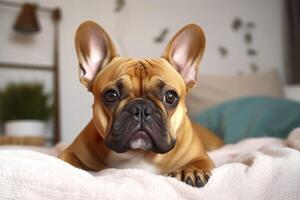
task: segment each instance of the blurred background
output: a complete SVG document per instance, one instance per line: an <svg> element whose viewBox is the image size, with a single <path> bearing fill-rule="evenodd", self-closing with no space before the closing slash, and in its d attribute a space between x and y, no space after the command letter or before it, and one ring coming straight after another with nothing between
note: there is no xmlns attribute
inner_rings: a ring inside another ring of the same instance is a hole
<svg viewBox="0 0 300 200"><path fill-rule="evenodd" d="M259 95L300 101L300 90L297 85L300 81L299 66L299 39L299 2L291 0L213 0L91 0L87 1L73 0L35 0L31 1L13 0L0 1L0 101L1 131L4 143L18 143L14 137L23 137L21 143L44 144L44 138L49 143L56 143L60 141L67 143L71 142L80 132L92 117L92 96L80 83L78 77L78 65L74 45L74 35L77 27L85 20L93 20L102 26L109 34L117 47L120 55L131 57L160 57L167 43L180 28L189 23L195 23L201 26L206 34L207 44L205 53L200 65L199 83L187 99L189 108L193 116L223 102L245 96ZM25 119L39 128L35 120L44 121L47 130L41 133L40 129L26 133L27 125L20 128L20 119ZM18 120L16 124L12 125L8 122ZM27 141L29 135L32 140Z"/></svg>

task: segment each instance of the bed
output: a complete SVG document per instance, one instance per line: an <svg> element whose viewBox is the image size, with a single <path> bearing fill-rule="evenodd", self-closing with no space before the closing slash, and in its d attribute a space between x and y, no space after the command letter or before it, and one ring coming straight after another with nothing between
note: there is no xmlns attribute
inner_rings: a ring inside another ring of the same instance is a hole
<svg viewBox="0 0 300 200"><path fill-rule="evenodd" d="M209 153L216 165L208 184L202 188L194 188L172 178L153 174L137 169L108 169L97 173L87 172L76 168L54 157L63 150L63 144L49 149L39 148L31 149L27 147L17 149L13 147L1 147L0 154L0 199L24 199L28 200L41 199L123 199L204 199L208 200L219 199L268 199L272 200L283 199L300 199L300 129L299 128L292 131L286 140L275 138L263 138L247 139L235 144L230 144Z"/></svg>
<svg viewBox="0 0 300 200"><path fill-rule="evenodd" d="M153 174L137 169L107 169L97 173L80 170L56 158L59 153L67 146L63 144L58 144L54 147L48 148L13 146L0 146L0 199L66 199L146 199L204 199L208 200L219 199L268 199L272 200L287 199L300 199L300 127L285 133L283 138L273 137L267 137L245 138L233 143L226 145L219 149L209 152L216 166L208 183L202 188L194 188L172 178ZM298 99L299 89L293 87L288 89L290 93L285 93L283 89L276 86L276 77L269 72L266 79L266 74L259 78L265 81L264 87L258 87L259 92L255 91L257 87L248 85L254 80L243 78L244 88L248 88L249 94L259 94L263 93L264 88L270 93L270 87L274 87L272 92L268 96L281 98L290 97L294 99ZM202 95L192 94L190 106L199 101L203 103L200 109L211 107L212 103L208 99L213 99L215 104L239 96L240 91L233 91L225 93L228 89L225 84L217 83L225 88L223 94L221 88L217 88L218 93L222 93L222 98L215 98L209 94L205 96L205 92L215 92L214 79L211 83L202 84L200 90ZM227 84L232 89L233 85ZM256 84L260 81L256 79ZM222 79L227 83L229 81Z"/></svg>

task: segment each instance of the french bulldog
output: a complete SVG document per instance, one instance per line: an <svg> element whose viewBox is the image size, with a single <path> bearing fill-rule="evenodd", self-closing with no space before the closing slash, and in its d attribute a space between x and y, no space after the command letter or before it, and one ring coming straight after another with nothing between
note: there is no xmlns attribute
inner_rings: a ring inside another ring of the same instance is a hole
<svg viewBox="0 0 300 200"><path fill-rule="evenodd" d="M188 117L185 102L186 95L196 83L197 69L205 48L205 37L201 28L195 24L191 24L184 27L171 39L163 53L161 58L153 59L140 59L128 58L119 56L113 43L108 34L98 25L91 21L86 21L80 25L76 33L75 40L76 51L79 63L80 81L93 95L94 100L93 107L93 118L70 146L65 149L59 158L79 168L86 170L99 171L106 168L137 168L173 177L195 187L201 187L206 184L211 174L214 164L205 151L222 146L222 140L205 128L192 122Z"/></svg>

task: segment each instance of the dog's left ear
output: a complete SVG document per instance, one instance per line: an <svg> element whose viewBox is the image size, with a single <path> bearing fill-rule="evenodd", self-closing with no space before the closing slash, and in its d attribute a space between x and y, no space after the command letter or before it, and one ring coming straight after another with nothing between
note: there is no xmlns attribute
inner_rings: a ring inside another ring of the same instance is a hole
<svg viewBox="0 0 300 200"><path fill-rule="evenodd" d="M191 88L196 82L197 72L199 63L202 57L205 47L205 36L201 28L197 25L193 24L189 24L181 29L172 39L167 46L164 52L162 57L168 60L175 69L180 73L186 84L187 88Z"/></svg>

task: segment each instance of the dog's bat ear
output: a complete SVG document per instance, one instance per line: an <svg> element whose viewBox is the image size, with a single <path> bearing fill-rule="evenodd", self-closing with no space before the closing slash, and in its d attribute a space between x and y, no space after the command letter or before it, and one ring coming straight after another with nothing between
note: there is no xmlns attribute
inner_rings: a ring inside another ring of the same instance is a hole
<svg viewBox="0 0 300 200"><path fill-rule="evenodd" d="M95 23L91 21L86 21L81 24L77 30L75 38L75 46L80 68L79 74L81 83L90 89L93 81L98 72L106 66L110 62L113 57L118 56L113 43L108 35L100 26Z"/></svg>
<svg viewBox="0 0 300 200"><path fill-rule="evenodd" d="M197 25L193 24L189 24L181 29L171 40L168 44L164 52L162 57L168 60L175 69L180 73L186 84L188 88L191 88L196 82L198 67L200 61L202 57L205 47L205 37L204 33L201 28Z"/></svg>

